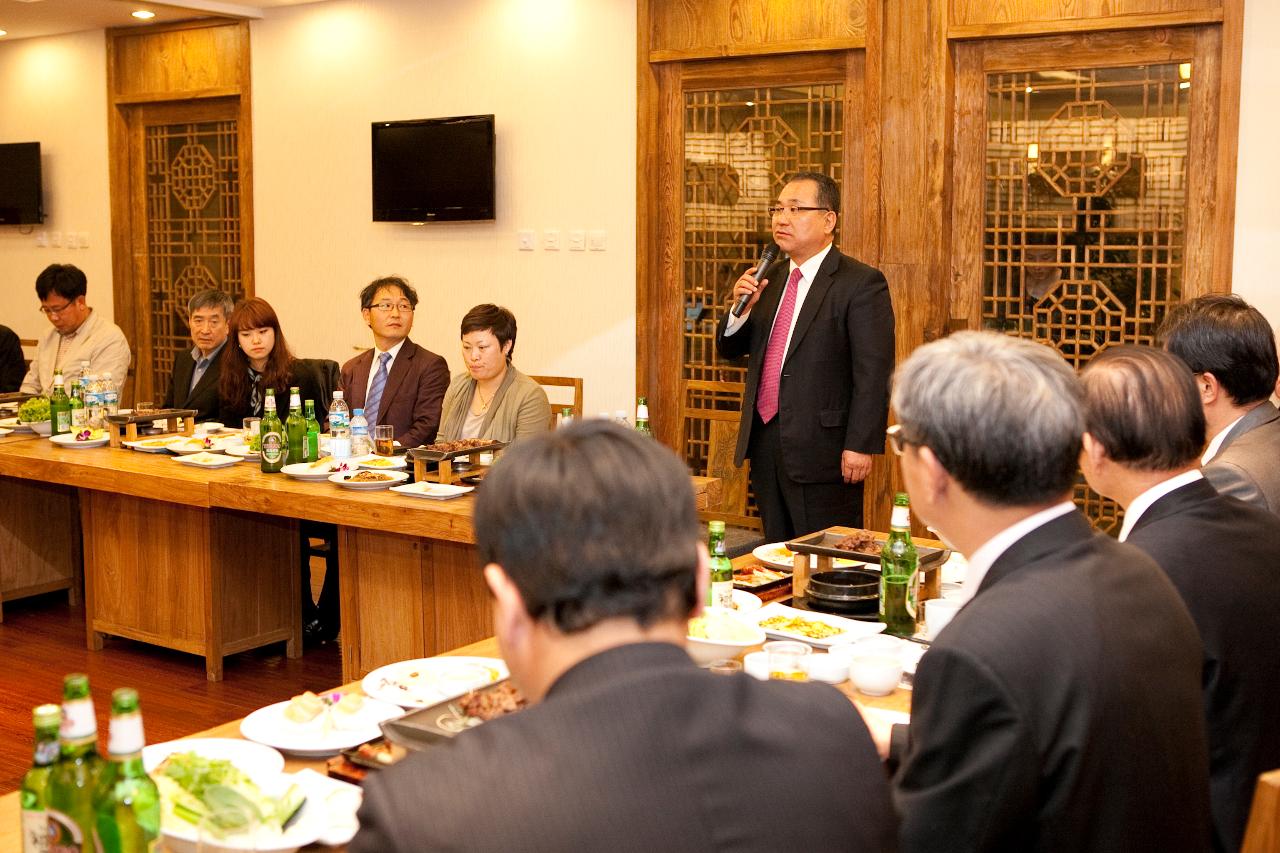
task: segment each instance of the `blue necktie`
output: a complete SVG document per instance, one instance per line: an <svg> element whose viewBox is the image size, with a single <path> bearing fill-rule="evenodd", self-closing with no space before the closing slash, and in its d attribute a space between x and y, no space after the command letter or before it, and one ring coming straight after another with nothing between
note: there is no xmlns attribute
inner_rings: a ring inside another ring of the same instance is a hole
<svg viewBox="0 0 1280 853"><path fill-rule="evenodd" d="M364 408L367 421L371 427L377 425L381 399L388 376L387 362L391 359L391 353L381 353L379 357L379 366L370 386Z"/></svg>

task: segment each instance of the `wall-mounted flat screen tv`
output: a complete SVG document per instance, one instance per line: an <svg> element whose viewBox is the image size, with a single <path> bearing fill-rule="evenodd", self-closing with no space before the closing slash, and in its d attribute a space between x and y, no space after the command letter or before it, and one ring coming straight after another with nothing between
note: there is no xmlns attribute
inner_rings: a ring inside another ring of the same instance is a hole
<svg viewBox="0 0 1280 853"><path fill-rule="evenodd" d="M374 221L413 222L478 220L495 220L495 136L493 115L470 116L402 121L376 122L372 124L372 188Z"/></svg>
<svg viewBox="0 0 1280 853"><path fill-rule="evenodd" d="M0 144L0 225L40 224L43 220L40 142Z"/></svg>

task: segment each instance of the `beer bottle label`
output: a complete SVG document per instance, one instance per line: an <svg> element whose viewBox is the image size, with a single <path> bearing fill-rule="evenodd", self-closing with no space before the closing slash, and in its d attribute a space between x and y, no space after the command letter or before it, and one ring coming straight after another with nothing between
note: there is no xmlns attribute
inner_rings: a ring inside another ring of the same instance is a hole
<svg viewBox="0 0 1280 853"><path fill-rule="evenodd" d="M733 598L733 583L731 580L724 582L711 582L711 602L712 606L732 609L734 607Z"/></svg>
<svg viewBox="0 0 1280 853"><path fill-rule="evenodd" d="M68 432L71 428L71 414L70 410L60 410L57 412L55 430L57 432Z"/></svg>
<svg viewBox="0 0 1280 853"><path fill-rule="evenodd" d="M283 444L281 434L275 431L266 433L262 436L261 445L261 452L263 460L269 463L275 463L281 459L283 452Z"/></svg>
<svg viewBox="0 0 1280 853"><path fill-rule="evenodd" d="M23 810L21 818L23 853L46 853L49 848L49 819L46 810Z"/></svg>
<svg viewBox="0 0 1280 853"><path fill-rule="evenodd" d="M78 823L68 815L55 809L48 809L47 816L48 849L49 853L81 853L84 839L84 835Z"/></svg>

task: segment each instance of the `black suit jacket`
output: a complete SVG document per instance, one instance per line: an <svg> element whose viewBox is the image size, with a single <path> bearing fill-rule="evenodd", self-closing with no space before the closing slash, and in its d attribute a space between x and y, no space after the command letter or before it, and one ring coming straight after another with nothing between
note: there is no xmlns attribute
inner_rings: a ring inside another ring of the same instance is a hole
<svg viewBox="0 0 1280 853"><path fill-rule="evenodd" d="M902 819L901 849L906 853L921 851L1205 851L1210 845L1207 751L1200 703L1200 650L1195 628L1175 589L1158 567L1137 549L1094 533L1082 515L1073 511L1027 534L995 561L972 600L959 611L918 664L906 755L895 781L895 796Z"/></svg>
<svg viewBox="0 0 1280 853"><path fill-rule="evenodd" d="M779 388L779 418L784 466L791 479L801 483L841 482L840 456L845 449L873 455L884 451L890 379L894 364L894 316L888 288L883 273L832 248L821 264L798 315L783 364ZM749 356L736 454L738 465L748 456L762 364L773 322L789 276L790 262L784 258L764 273L769 283L743 326L730 336L724 335L729 315L726 311L717 329L717 347L723 358Z"/></svg>
<svg viewBox="0 0 1280 853"><path fill-rule="evenodd" d="M744 675L716 676L696 668L682 649L667 643L620 646L587 659L563 674L540 705L481 726L366 779L360 831L348 849L356 853L441 850L517 851L652 851L702 853L712 850L762 851L880 851L894 848L894 824L886 779L866 729L847 699L827 685L761 682Z"/></svg>
<svg viewBox="0 0 1280 853"><path fill-rule="evenodd" d="M405 447L415 447L434 442L440 426L443 400L450 383L450 374L444 358L406 339L391 367L380 403L379 423L393 425L395 439ZM342 387L351 410L365 407L367 386L373 363L373 349L369 349L345 363L342 368Z"/></svg>
<svg viewBox="0 0 1280 853"><path fill-rule="evenodd" d="M1217 849L1231 852L1240 849L1257 775L1280 766L1280 520L1268 512L1218 494L1210 483L1202 480L1180 487L1157 500L1140 516L1127 540L1153 557L1179 591L1198 628L1203 648L1203 700L1209 736L1211 795Z"/></svg>
<svg viewBox="0 0 1280 853"><path fill-rule="evenodd" d="M8 327L0 325L0 393L19 391L27 369L24 355L19 337Z"/></svg>
<svg viewBox="0 0 1280 853"><path fill-rule="evenodd" d="M293 360L288 386L299 386L300 399L304 402L309 399L314 401L317 420L325 430L328 410L334 391L340 387L340 368L336 362L328 359L300 359ZM233 401L221 399L218 420L228 426L239 426L246 417L263 415L264 404L260 401L256 409L250 406L250 400ZM285 388L274 388L278 416L283 421L288 416L289 389Z"/></svg>
<svg viewBox="0 0 1280 853"><path fill-rule="evenodd" d="M219 414L220 406L218 387L222 360L227 347L233 344L229 340L216 354L195 388L191 389L191 380L196 364L189 350L179 352L175 358L170 385L163 403L165 408L197 409L198 413L196 421L214 420ZM238 422L227 426L240 426Z"/></svg>

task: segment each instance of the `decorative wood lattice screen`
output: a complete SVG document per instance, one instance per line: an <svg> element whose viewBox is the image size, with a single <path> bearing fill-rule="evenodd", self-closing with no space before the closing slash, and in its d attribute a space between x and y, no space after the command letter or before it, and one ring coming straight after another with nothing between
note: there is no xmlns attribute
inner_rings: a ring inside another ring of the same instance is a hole
<svg viewBox="0 0 1280 853"><path fill-rule="evenodd" d="M720 361L715 354L714 334L735 279L756 260L771 234L768 208L792 172L821 171L842 182L844 85L832 83L685 92L684 118L685 196L684 206L683 285L683 379L740 384L746 378L743 366ZM714 391L700 383L686 390L683 442L684 457L694 471L705 472L711 452L711 420L697 416L697 410L739 411L739 393Z"/></svg>
<svg viewBox="0 0 1280 853"><path fill-rule="evenodd" d="M983 326L1054 346L1077 369L1109 345L1150 344L1166 310L1181 299L1191 74L1191 63L993 74L987 76L988 109L986 153ZM1120 509L1079 482L1075 499L1100 529L1119 530Z"/></svg>
<svg viewBox="0 0 1280 853"><path fill-rule="evenodd" d="M175 354L191 348L186 305L192 295L206 288L218 288L238 300L244 296L241 261L240 174L237 121L210 121L151 126L145 129L147 251L153 388L167 389Z"/></svg>

